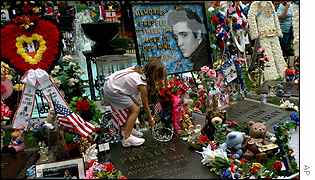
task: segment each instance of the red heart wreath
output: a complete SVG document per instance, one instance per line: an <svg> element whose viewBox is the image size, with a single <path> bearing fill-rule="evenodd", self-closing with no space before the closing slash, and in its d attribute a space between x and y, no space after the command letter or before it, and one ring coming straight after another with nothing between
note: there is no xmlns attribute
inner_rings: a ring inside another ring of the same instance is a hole
<svg viewBox="0 0 315 180"><path fill-rule="evenodd" d="M24 74L27 70L40 68L44 70L48 71L53 68L54 62L59 57L60 53L60 42L61 34L57 26L53 22L34 16L29 17L27 16L19 16L6 25L1 29L1 57L7 60L10 64L14 66L17 71Z"/></svg>

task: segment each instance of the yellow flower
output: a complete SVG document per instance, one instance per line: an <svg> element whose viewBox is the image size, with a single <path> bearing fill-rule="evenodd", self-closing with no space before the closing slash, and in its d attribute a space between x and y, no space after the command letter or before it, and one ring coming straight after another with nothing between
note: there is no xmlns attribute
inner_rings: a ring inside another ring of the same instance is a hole
<svg viewBox="0 0 315 180"><path fill-rule="evenodd" d="M17 37L16 40L17 54L19 54L24 60L30 64L36 64L40 61L42 60L42 56L44 52L45 52L47 48L46 46L46 42L41 35L35 33L30 37L28 37L24 35ZM23 45L24 43L29 44L33 43L33 41L37 41L39 43L39 47L34 57L30 56L26 51Z"/></svg>
<svg viewBox="0 0 315 180"><path fill-rule="evenodd" d="M24 84L20 83L21 84L15 84L13 87L14 90L17 91L22 91L24 88Z"/></svg>

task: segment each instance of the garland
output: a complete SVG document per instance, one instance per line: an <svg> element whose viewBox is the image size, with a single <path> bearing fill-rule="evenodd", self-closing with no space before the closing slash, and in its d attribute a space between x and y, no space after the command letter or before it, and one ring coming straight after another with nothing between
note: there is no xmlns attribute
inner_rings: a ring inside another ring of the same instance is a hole
<svg viewBox="0 0 315 180"><path fill-rule="evenodd" d="M19 16L7 23L1 30L1 56L9 63L14 66L16 70L23 74L30 69L35 69L39 68L47 71L51 69L54 64L54 61L59 58L60 48L59 46L60 42L61 34L59 30L55 24L51 21L40 18L36 16Z"/></svg>

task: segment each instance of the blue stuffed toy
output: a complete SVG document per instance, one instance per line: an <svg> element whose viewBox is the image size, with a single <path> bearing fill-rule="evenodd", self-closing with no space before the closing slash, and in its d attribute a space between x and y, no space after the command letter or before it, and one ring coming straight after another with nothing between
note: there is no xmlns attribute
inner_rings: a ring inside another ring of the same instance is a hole
<svg viewBox="0 0 315 180"><path fill-rule="evenodd" d="M232 156L234 158L239 159L243 154L243 150L242 150L244 139L245 141L245 133L240 132L236 131L233 131L227 134L226 141L219 147L223 149L224 150L226 150L228 154Z"/></svg>
<svg viewBox="0 0 315 180"><path fill-rule="evenodd" d="M291 112L290 115L291 120L295 122L297 126L298 125L299 127L299 119L300 121L298 112Z"/></svg>

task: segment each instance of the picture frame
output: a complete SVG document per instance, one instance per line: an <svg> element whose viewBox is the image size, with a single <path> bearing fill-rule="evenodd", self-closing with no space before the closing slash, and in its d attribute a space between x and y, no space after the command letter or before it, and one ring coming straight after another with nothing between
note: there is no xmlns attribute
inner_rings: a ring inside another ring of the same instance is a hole
<svg viewBox="0 0 315 180"><path fill-rule="evenodd" d="M82 158L77 158L79 159L74 159L63 161L48 163L36 165L36 176L37 178L46 179L50 179L52 178L57 179L61 178L62 179L66 178L69 179L84 179L85 177L85 172L84 163Z"/></svg>
<svg viewBox="0 0 315 180"><path fill-rule="evenodd" d="M176 74L194 71L199 71L202 66L208 66L212 68L211 52L207 27L207 20L204 4L199 2L187 3L166 2L162 3L131 3L131 9L134 28L136 51L139 65L143 65L152 60L160 60L165 66L168 74ZM183 23L183 18L187 19L187 24ZM186 38L190 36L190 40ZM179 21L182 24L178 24ZM183 34L185 34L185 39Z"/></svg>
<svg viewBox="0 0 315 180"><path fill-rule="evenodd" d="M236 67L233 60L231 59L227 59L224 63L220 68L220 70L223 74L225 78L225 80L227 83L231 83L234 80L238 78Z"/></svg>

